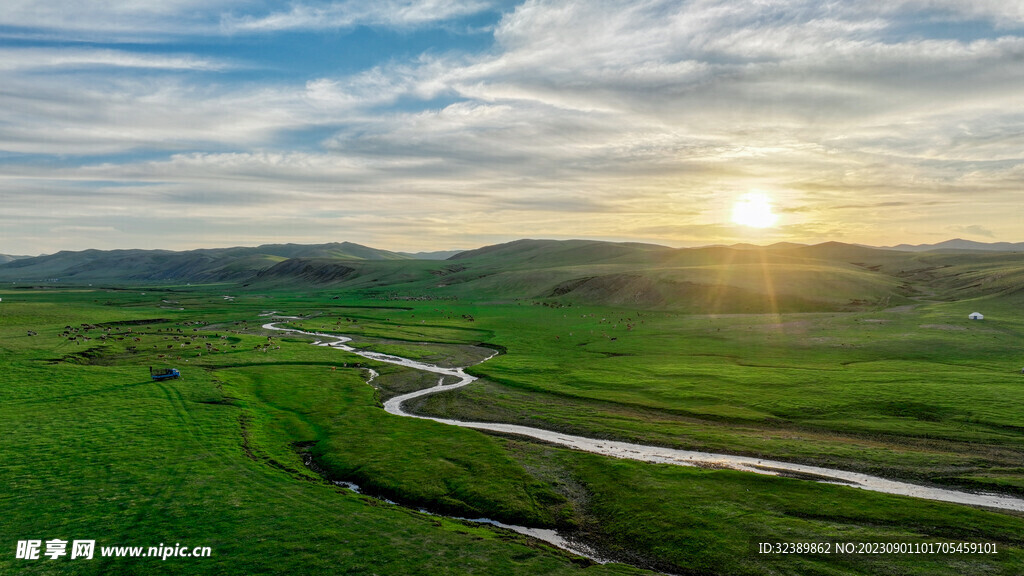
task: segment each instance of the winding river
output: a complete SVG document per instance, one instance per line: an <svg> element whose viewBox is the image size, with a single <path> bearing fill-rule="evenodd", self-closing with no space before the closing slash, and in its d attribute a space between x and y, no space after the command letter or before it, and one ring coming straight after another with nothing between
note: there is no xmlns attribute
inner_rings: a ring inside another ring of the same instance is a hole
<svg viewBox="0 0 1024 576"><path fill-rule="evenodd" d="M1024 499L988 493L974 493L912 484L854 472L750 457L685 450L584 437L513 424L474 422L424 416L406 412L402 406L407 400L460 388L474 382L477 378L465 373L462 368L447 368L386 354L361 350L347 345L348 337L283 328L273 322L263 325L265 329L302 334L319 338L314 344L343 350L371 360L399 365L441 375L438 385L391 398L385 402L384 408L388 413L400 416L430 420L444 424L533 438L574 449L613 457L665 464L726 468L769 475L793 475L821 482L837 484L890 494L975 506L1024 512ZM445 376L456 378L455 382L444 384Z"/></svg>

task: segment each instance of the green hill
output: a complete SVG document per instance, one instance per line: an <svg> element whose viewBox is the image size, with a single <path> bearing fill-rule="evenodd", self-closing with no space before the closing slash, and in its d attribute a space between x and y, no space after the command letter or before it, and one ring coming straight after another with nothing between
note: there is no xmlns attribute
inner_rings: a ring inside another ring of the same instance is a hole
<svg viewBox="0 0 1024 576"><path fill-rule="evenodd" d="M983 251L1009 251L1024 252L1024 243L997 242L991 243L985 243L966 240L957 238L934 244L923 244L917 245L901 244L890 248L895 250L910 251L943 251L960 250Z"/></svg>
<svg viewBox="0 0 1024 576"><path fill-rule="evenodd" d="M537 300L560 305L574 304L636 306L702 313L743 313L842 310L898 306L919 299L962 300L1019 294L1024 302L1024 254L1011 252L949 251L908 252L831 242L814 245L780 243L765 247L742 245L675 249L653 244L525 239L457 253L446 260L428 260L345 242L315 245L284 244L185 251L128 250L65 252L0 264L0 281L79 283L101 281L144 283L231 282L256 286L356 291L371 297L518 300Z"/></svg>
<svg viewBox="0 0 1024 576"><path fill-rule="evenodd" d="M490 298L498 300L530 299L562 304L621 305L715 313L813 311L899 305L908 302L909 290L899 275L882 272L874 267L914 257L910 254L833 243L811 246L780 244L769 247L712 247L677 249L650 244L601 242L584 240L523 240L462 252L443 262L344 262L319 259L287 261L259 273L253 281L271 286L308 285L409 298Z"/></svg>
<svg viewBox="0 0 1024 576"><path fill-rule="evenodd" d="M812 246L781 244L769 247L710 247L678 249L646 244L579 241L524 240L462 253L448 261L460 263L461 269L445 276L436 286L453 293L483 292L506 297L548 298L563 303L633 305L715 312L830 310L852 306L895 305L906 302L906 290L900 277L867 268L875 263L908 258L908 254L835 243Z"/></svg>
<svg viewBox="0 0 1024 576"><path fill-rule="evenodd" d="M40 257L19 259L0 265L0 280L9 281L36 282L50 280L73 283L87 281L154 282L208 282L241 281L252 277L259 272L291 258L309 258L359 260L409 260L407 256L346 242L315 245L282 244L216 249L202 249L180 252L161 250L108 250L64 251Z"/></svg>
<svg viewBox="0 0 1024 576"><path fill-rule="evenodd" d="M657 245L636 243L619 243L585 240L569 240L565 241L524 239L502 244L489 246L460 253L450 258L449 261L499 261L506 268L527 266L595 263L599 262L603 263L619 260L641 260L645 258L673 252L672 248Z"/></svg>

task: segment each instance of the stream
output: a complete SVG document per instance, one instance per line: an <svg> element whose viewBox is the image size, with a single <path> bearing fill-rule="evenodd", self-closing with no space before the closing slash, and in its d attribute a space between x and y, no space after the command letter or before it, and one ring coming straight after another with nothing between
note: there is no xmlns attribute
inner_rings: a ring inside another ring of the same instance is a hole
<svg viewBox="0 0 1024 576"><path fill-rule="evenodd" d="M361 350L347 345L351 338L279 327L272 322L264 325L265 329L301 334L318 338L314 345L339 349L373 360L407 367L456 378L455 382L445 385L443 377L436 386L393 397L384 403L385 412L399 416L430 420L449 425L528 437L574 449L608 456L656 463L731 469L769 475L790 476L826 483L838 484L884 493L982 507L1024 512L1024 499L988 493L975 493L913 484L855 472L751 457L684 450L609 440L595 439L513 424L464 421L419 415L406 412L402 406L407 400L460 388L474 382L477 378L465 373L463 368L447 368L386 354Z"/></svg>

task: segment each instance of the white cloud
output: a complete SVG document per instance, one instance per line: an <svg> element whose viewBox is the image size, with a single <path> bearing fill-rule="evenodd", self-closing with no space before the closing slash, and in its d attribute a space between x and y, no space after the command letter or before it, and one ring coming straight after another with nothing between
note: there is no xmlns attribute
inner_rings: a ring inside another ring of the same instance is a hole
<svg viewBox="0 0 1024 576"><path fill-rule="evenodd" d="M103 67L130 68L176 71L224 71L234 66L227 62L184 54L139 54L120 50L79 48L75 49L35 48L0 48L0 71L46 71L50 69L90 69Z"/></svg>
<svg viewBox="0 0 1024 576"><path fill-rule="evenodd" d="M4 0L3 8L0 12L0 25L24 30L23 34L38 36L56 35L100 39L107 41L119 39L152 40L154 35L161 37L171 34L204 34L216 30L216 21L211 21L210 15L246 4L249 0L162 0L155 2L142 2L135 0L49 0L45 2L34 0Z"/></svg>
<svg viewBox="0 0 1024 576"><path fill-rule="evenodd" d="M1024 23L1024 4L1011 0L973 0L969 2L958 0L905 0L901 2L887 3L881 9L892 11L904 11L911 12L924 11L931 12L932 19L941 20L956 21L965 19L972 20L986 20L991 22L998 28L1012 28Z"/></svg>
<svg viewBox="0 0 1024 576"><path fill-rule="evenodd" d="M1024 159L1024 114L1018 113L1024 88L1024 39L1008 26L1021 17L1012 4L905 1L889 4L800 0L759 2L639 0L634 2L530 0L505 15L494 29L495 46L484 53L428 55L380 64L346 77L325 71L298 82L232 84L179 73L232 65L182 54L144 55L102 50L5 49L15 62L0 65L0 148L8 152L83 155L143 152L163 158L54 169L7 165L0 193L11 194L30 181L33 191L51 182L59 191L82 181L97 190L92 206L116 206L129 198L171 213L189 206L206 218L288 221L309 217L311 236L340 221L393 239L399 230L443 236L456 226L471 235L552 235L552 225L570 235L641 237L658 229L666 241L715 242L731 198L757 187L771 192L790 222L778 234L809 241L842 229L850 241L865 241L903 229L949 229L969 194L988 198L995 219L1012 213ZM442 21L488 8L491 3L395 2L379 3L293 4L283 13L223 19L224 30L240 32L342 28L362 24L401 28ZM927 23L965 17L986 19L1005 28L981 38L927 37ZM145 78L62 72L80 68L137 67L151 71ZM129 21L159 18L127 3L117 5ZM929 210L895 210L878 205L891 200ZM296 150L292 141L304 130L314 134ZM230 4L213 3L214 13L234 13ZM130 183L120 188L104 187L109 180ZM836 227L835 211L850 221Z"/></svg>
<svg viewBox="0 0 1024 576"><path fill-rule="evenodd" d="M258 16L225 16L222 20L222 29L228 32L269 32L302 29L344 29L361 25L397 28L411 28L478 13L493 6L491 2L480 0L379 0L372 2L347 0L339 2L319 3L298 2L292 3L289 10Z"/></svg>
<svg viewBox="0 0 1024 576"><path fill-rule="evenodd" d="M955 226L950 228L951 231L972 236L980 236L988 238L995 238L995 233L989 229L981 225L973 224L975 225L961 226Z"/></svg>
<svg viewBox="0 0 1024 576"><path fill-rule="evenodd" d="M328 2L290 2L288 10L278 11L281 3L268 0L169 0L151 1L125 0L5 0L0 15L0 26L11 27L0 36L64 39L72 38L108 42L154 42L177 36L204 36L241 33L269 33L286 30L310 30L351 28L359 25L407 29L443 22L478 13L493 7L491 0L382 0L374 2L351 0Z"/></svg>

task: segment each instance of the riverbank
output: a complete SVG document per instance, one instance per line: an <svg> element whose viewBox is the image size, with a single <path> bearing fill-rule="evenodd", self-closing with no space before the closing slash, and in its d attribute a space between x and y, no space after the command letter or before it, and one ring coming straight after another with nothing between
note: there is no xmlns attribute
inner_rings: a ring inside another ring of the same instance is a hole
<svg viewBox="0 0 1024 576"><path fill-rule="evenodd" d="M351 338L329 334L282 328L272 322L264 325L265 329L292 332L323 339L313 344L339 349L373 360L425 371L444 376L455 377L457 381L419 390L391 398L384 403L385 411L394 415L431 420L443 424L533 438L558 445L601 455L654 463L729 469L768 475L790 474L820 482L845 484L850 487L890 494L982 507L1024 512L1024 499L994 494L968 492L917 485L859 473L779 461L724 454L690 451L569 435L531 427L508 424L463 421L418 415L403 410L402 406L408 400L460 388L475 381L476 377L466 374L462 368L442 367L393 355L361 350L346 344Z"/></svg>

